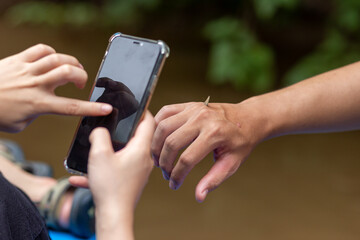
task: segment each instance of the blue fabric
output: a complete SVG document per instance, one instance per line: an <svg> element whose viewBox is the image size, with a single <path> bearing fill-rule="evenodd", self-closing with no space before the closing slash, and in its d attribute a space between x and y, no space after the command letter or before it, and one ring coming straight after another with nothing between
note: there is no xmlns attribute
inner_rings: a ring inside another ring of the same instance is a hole
<svg viewBox="0 0 360 240"><path fill-rule="evenodd" d="M49 233L50 236L52 240L85 240L82 238L78 238L68 233L54 231L50 230ZM94 236L87 239L88 240L95 240L95 234Z"/></svg>

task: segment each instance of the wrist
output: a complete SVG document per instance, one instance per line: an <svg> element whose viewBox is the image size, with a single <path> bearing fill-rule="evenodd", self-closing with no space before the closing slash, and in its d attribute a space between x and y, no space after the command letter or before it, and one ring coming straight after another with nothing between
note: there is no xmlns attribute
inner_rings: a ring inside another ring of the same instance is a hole
<svg viewBox="0 0 360 240"><path fill-rule="evenodd" d="M275 137L276 133L276 125L272 116L272 110L266 102L262 95L260 96L255 96L247 99L235 105L237 109L236 121L251 134L249 134L252 138L253 145L256 145L262 142L271 138Z"/></svg>
<svg viewBox="0 0 360 240"><path fill-rule="evenodd" d="M128 207L117 204L110 204L106 204L96 205L95 216L96 214L96 225L97 239L101 240L102 239L134 239L133 229L134 213L134 209L128 205Z"/></svg>

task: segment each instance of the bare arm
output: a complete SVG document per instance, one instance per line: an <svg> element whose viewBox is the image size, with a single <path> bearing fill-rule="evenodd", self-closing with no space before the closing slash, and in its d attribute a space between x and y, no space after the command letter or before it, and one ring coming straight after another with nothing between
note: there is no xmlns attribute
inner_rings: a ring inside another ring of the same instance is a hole
<svg viewBox="0 0 360 240"><path fill-rule="evenodd" d="M353 130L360 128L360 63L356 63L319 75L289 87L262 95L253 97L237 104L211 103L207 106L202 103L189 103L164 106L155 117L157 126L152 143L152 151L155 157L155 164L161 167L165 179L169 181L169 187L175 190L180 187L187 175L195 165L201 161L208 153L213 152L215 163L206 175L201 179L196 188L195 193L196 199L200 202L204 200L208 193L216 188L224 181L233 174L260 142L278 136L290 134ZM186 148L177 161L176 160L179 150Z"/></svg>
<svg viewBox="0 0 360 240"><path fill-rule="evenodd" d="M352 130L360 128L360 61L353 64L316 76L284 89L248 99L239 105L244 105L258 109L262 114L263 124L267 127L264 138L269 138L281 135L301 133L327 132ZM240 111L242 106L239 106Z"/></svg>

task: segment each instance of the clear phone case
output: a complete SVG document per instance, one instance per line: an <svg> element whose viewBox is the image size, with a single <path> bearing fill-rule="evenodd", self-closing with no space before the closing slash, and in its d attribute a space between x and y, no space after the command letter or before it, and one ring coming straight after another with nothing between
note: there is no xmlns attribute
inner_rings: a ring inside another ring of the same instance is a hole
<svg viewBox="0 0 360 240"><path fill-rule="evenodd" d="M109 43L106 50L98 71L96 78L97 80L100 73L112 42L118 37L130 39L134 41L134 43L139 44L146 42L160 45L160 51L159 56L154 67L147 87L147 91L144 94L141 103L139 111L142 114L137 115L136 123L138 123L141 119L147 108L156 85L159 76L163 66L166 58L169 56L170 50L166 43L160 40L153 40L132 36L124 34L118 32L112 35L109 40ZM64 166L67 171L72 174L82 175L86 175L86 174L75 169L69 168L67 161L67 157L64 161ZM69 150L68 155L69 156L71 150L76 136L77 130L76 132ZM95 80L91 92L92 93L94 89L96 81ZM132 135L136 128L136 126L133 130ZM81 121L79 121L78 130ZM89 99L90 101L91 93Z"/></svg>

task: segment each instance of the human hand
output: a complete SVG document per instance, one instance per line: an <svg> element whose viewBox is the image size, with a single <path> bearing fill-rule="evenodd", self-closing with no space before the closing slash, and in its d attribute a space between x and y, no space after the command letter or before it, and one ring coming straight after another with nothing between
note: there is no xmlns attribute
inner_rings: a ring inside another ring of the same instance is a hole
<svg viewBox="0 0 360 240"><path fill-rule="evenodd" d="M90 136L91 147L89 155L88 172L88 178L77 176L71 176L70 181L73 185L83 187L89 187L93 194L95 203L98 207L105 206L115 206L133 211L138 200L152 170L153 162L151 158L150 149L151 141L155 126L153 117L147 112L144 119L139 125L134 136L122 150L114 153L109 133L105 128L98 128L93 131Z"/></svg>
<svg viewBox="0 0 360 240"><path fill-rule="evenodd" d="M202 202L206 197L208 193L216 188L225 180L232 175L245 160L255 146L260 141L255 132L250 126L251 122L247 122L247 114L242 114L240 108L240 104L226 104L212 103L207 106L202 103L186 103L165 106L156 114L155 119L157 127L154 134L151 150L154 156L155 165L160 166L163 172L164 178L169 181L169 187L175 190L179 188L192 168L211 152L214 152L214 164L207 174L201 179L196 188L195 195L197 201ZM176 158L179 152L182 148L186 148L176 163Z"/></svg>
<svg viewBox="0 0 360 240"><path fill-rule="evenodd" d="M87 75L76 58L68 55L56 53L54 49L46 45L38 44L10 57L0 60L0 112L3 113L0 119L0 130L12 132L17 132L22 130L36 118L40 115L45 114L82 115L96 116L109 114L112 110L111 105L107 104L90 102L56 96L54 92L56 88L69 82L73 82L78 88L83 88L87 80Z"/></svg>

